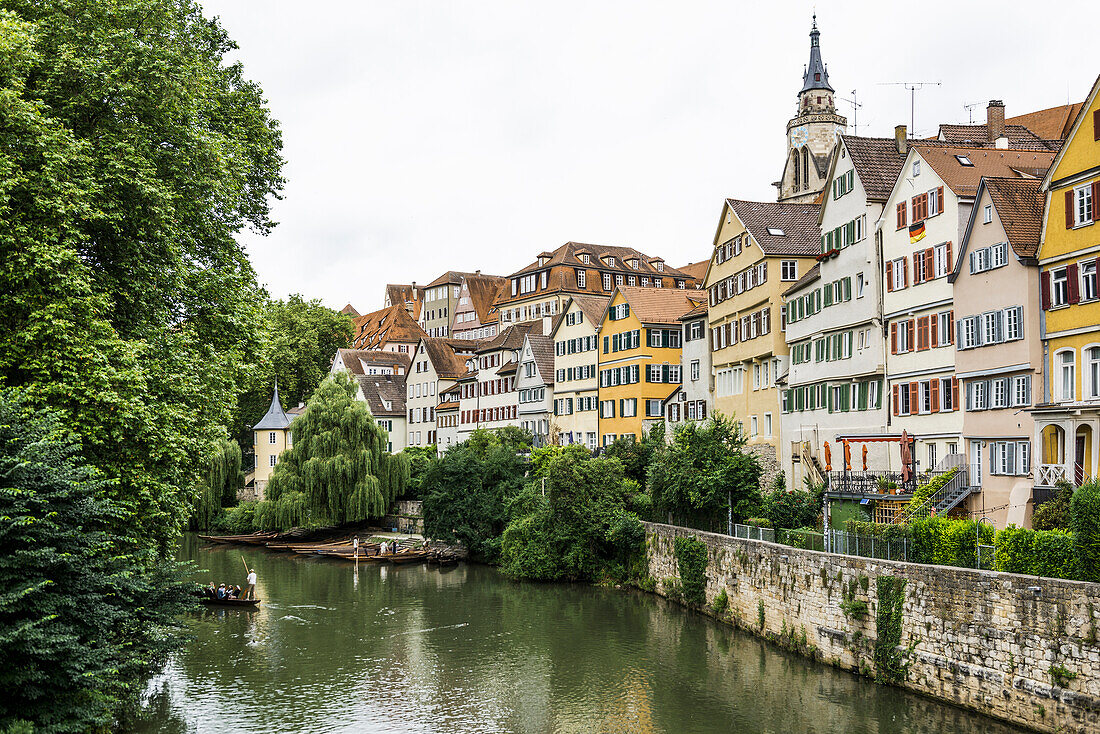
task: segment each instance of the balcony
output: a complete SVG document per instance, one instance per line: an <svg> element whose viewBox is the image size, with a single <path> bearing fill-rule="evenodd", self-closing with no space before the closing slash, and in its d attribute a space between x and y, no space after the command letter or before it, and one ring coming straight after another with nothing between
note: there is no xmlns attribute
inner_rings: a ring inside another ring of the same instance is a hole
<svg viewBox="0 0 1100 734"><path fill-rule="evenodd" d="M1035 466L1035 488L1053 488L1061 481L1068 481L1076 486L1086 483L1092 479L1082 465L1073 466L1066 464L1040 464Z"/></svg>

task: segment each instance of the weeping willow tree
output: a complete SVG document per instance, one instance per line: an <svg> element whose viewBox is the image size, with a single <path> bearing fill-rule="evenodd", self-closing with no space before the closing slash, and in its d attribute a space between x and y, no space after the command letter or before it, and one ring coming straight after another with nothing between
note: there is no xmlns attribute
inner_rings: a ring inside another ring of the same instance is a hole
<svg viewBox="0 0 1100 734"><path fill-rule="evenodd" d="M385 514L396 497L404 493L410 474L408 457L387 453L388 435L374 420L366 404L355 399L357 384L348 376L341 373L322 382L309 401L306 411L292 423L293 446L281 455L266 489L267 498L256 507L256 526L267 529L332 525L379 517Z"/></svg>
<svg viewBox="0 0 1100 734"><path fill-rule="evenodd" d="M244 485L244 473L242 469L242 452L236 440L222 439L213 445L206 460L206 474L197 483L191 520L192 527L196 529L209 529L222 508L236 504L238 491Z"/></svg>

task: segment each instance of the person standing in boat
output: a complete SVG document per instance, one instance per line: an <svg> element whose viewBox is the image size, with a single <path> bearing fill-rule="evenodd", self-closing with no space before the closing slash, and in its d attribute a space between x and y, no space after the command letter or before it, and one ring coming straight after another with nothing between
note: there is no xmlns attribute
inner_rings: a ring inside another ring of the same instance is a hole
<svg viewBox="0 0 1100 734"><path fill-rule="evenodd" d="M246 587L243 598L251 599L255 599L255 586L257 579L257 575L254 569L249 569L246 581Z"/></svg>
<svg viewBox="0 0 1100 734"><path fill-rule="evenodd" d="M353 544L354 554L355 558L358 559L359 551L359 539L356 535L353 540Z"/></svg>

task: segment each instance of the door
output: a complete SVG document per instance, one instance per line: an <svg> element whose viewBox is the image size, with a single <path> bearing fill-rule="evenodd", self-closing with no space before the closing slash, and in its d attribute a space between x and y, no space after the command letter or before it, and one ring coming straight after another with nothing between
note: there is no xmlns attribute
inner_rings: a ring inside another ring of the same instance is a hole
<svg viewBox="0 0 1100 734"><path fill-rule="evenodd" d="M1075 483L1078 487L1086 481L1084 464L1086 448L1086 436L1078 434L1075 438L1075 448L1074 465Z"/></svg>

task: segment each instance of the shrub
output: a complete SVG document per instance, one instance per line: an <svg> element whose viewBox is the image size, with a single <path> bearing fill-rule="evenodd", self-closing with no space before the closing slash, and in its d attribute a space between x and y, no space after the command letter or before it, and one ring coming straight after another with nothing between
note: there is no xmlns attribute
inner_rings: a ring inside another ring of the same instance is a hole
<svg viewBox="0 0 1100 734"><path fill-rule="evenodd" d="M706 545L701 541L695 538L681 536L676 538L675 545L675 552L684 602L693 606L702 606L705 602L705 587L706 581L705 572L707 564L707 552Z"/></svg>
<svg viewBox="0 0 1100 734"><path fill-rule="evenodd" d="M1038 531L1009 526L996 534L996 570L1006 572L1060 578L1078 578L1078 563L1076 546L1072 535L1062 530Z"/></svg>
<svg viewBox="0 0 1100 734"><path fill-rule="evenodd" d="M1100 581L1100 482L1094 480L1081 486L1074 492L1070 501L1070 523L1076 542L1080 576L1083 580Z"/></svg>
<svg viewBox="0 0 1100 734"><path fill-rule="evenodd" d="M724 588L716 596L711 605L711 611L717 616L722 616L728 610L729 604L728 594Z"/></svg>
<svg viewBox="0 0 1100 734"><path fill-rule="evenodd" d="M780 488L775 489L765 496L761 513L770 523L771 528L782 529L816 526L821 515L823 503L823 494L789 490Z"/></svg>
<svg viewBox="0 0 1100 734"><path fill-rule="evenodd" d="M911 501L909 507L913 508L917 508L921 506L954 477L959 469L955 468L934 477L927 483L919 486L914 493Z"/></svg>
<svg viewBox="0 0 1100 734"><path fill-rule="evenodd" d="M1058 491L1053 499L1039 506L1032 517L1032 529L1037 530L1053 530L1057 529L1066 530L1070 528L1070 504L1074 489L1073 485L1061 479L1057 485Z"/></svg>
<svg viewBox="0 0 1100 734"><path fill-rule="evenodd" d="M771 522L768 518L754 517L745 518L745 524L753 527L764 528L771 528L772 526Z"/></svg>
<svg viewBox="0 0 1100 734"><path fill-rule="evenodd" d="M215 519L212 526L215 530L232 534L242 534L251 532L255 529L254 524L255 511L257 506L255 502L243 502L237 506L230 508L223 508L220 513Z"/></svg>
<svg viewBox="0 0 1100 734"><path fill-rule="evenodd" d="M1031 557L1035 531L1011 525L997 533L995 544L995 569L999 571L1022 574L1029 574L1031 567Z"/></svg>
<svg viewBox="0 0 1100 734"><path fill-rule="evenodd" d="M982 524L980 528L975 520L957 520L940 517L916 518L909 524L911 541L911 560L918 563L971 567L976 566L976 540L980 537L981 543L987 545L994 543L994 530L990 525Z"/></svg>
<svg viewBox="0 0 1100 734"><path fill-rule="evenodd" d="M878 600L876 618L876 639L874 647L875 676L877 681L884 683L895 683L906 680L908 669L904 653L898 650L901 643L902 610L904 602L906 581L892 576L879 576L876 582L876 591Z"/></svg>

